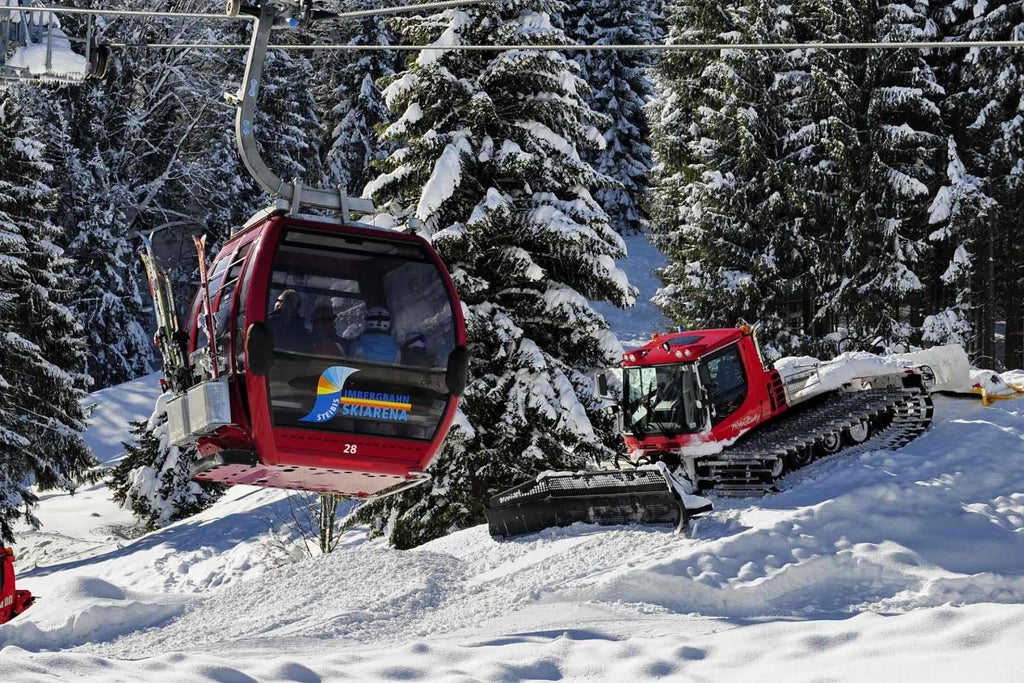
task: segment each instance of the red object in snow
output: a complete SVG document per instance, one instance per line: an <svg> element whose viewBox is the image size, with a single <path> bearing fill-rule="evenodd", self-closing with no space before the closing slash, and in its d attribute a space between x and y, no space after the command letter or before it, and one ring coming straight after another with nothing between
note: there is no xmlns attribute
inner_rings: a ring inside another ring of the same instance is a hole
<svg viewBox="0 0 1024 683"><path fill-rule="evenodd" d="M35 599L29 591L15 589L14 555L12 548L1 548L0 553L0 560L2 560L2 568L0 568L0 624L9 621L23 612L31 606Z"/></svg>

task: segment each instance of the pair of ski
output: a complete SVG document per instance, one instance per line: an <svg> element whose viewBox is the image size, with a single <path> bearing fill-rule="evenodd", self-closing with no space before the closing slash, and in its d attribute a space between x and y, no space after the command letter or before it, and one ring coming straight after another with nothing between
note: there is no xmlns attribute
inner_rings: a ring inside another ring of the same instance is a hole
<svg viewBox="0 0 1024 683"><path fill-rule="evenodd" d="M196 382L188 353L189 338L187 333L181 329L170 282L165 271L158 267L151 236L142 235L144 249L140 254L147 276L147 280L154 305L154 310L157 326L154 342L161 354L163 372L170 390L181 394ZM201 292L207 335L210 342L211 365L214 379L218 376L213 315L210 303L208 274L206 264L206 236L193 238L197 251L201 284Z"/></svg>

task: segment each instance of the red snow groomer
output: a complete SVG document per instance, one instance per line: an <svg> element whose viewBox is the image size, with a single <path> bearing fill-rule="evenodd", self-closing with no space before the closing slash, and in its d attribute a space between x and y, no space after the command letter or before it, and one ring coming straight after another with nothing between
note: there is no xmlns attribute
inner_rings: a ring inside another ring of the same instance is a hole
<svg viewBox="0 0 1024 683"><path fill-rule="evenodd" d="M752 328L697 330L657 335L644 347L624 353L622 364L622 397L616 405L631 467L585 472L551 472L494 496L486 513L492 535L508 536L579 522L602 524L645 523L675 523L681 528L691 516L711 509L711 501L696 494L711 491L721 495L760 495L773 489L776 479L821 457L846 449L899 448L923 432L931 422L933 408L928 391L935 376L929 367L912 363L870 363L881 358L842 357L828 363L807 358L769 368L764 363Z"/></svg>
<svg viewBox="0 0 1024 683"><path fill-rule="evenodd" d="M15 588L14 554L12 548L1 548L0 553L0 559L2 559L2 568L0 568L0 624L5 623L22 613L32 605L35 599L28 590L19 590Z"/></svg>

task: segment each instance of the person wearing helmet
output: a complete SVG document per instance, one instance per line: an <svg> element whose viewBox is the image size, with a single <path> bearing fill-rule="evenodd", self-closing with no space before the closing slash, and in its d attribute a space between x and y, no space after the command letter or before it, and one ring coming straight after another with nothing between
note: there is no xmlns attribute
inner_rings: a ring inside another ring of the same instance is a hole
<svg viewBox="0 0 1024 683"><path fill-rule="evenodd" d="M379 306L367 308L364 318L365 324L365 329L354 341L352 347L352 357L363 358L370 361L386 363L396 363L399 355L399 347L390 333L391 325L391 316L387 308Z"/></svg>

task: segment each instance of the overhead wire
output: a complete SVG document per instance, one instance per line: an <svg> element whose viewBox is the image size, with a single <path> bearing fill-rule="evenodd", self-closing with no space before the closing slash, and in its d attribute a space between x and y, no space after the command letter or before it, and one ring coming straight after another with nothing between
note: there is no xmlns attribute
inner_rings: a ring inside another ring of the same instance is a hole
<svg viewBox="0 0 1024 683"><path fill-rule="evenodd" d="M1024 40L1006 40L1002 41L918 41L896 42L833 42L765 43L654 44L595 45L591 44L510 44L488 45L471 44L455 45L421 45L273 44L268 48L301 51L422 51L426 50L447 51L506 51L515 50L538 51L648 51L652 52L725 51L864 50L930 49L1024 48ZM189 43L114 43L108 45L117 48L185 49L249 49L248 44Z"/></svg>
<svg viewBox="0 0 1024 683"><path fill-rule="evenodd" d="M555 44L515 45L511 44L489 45L472 44L454 45L419 45L275 44L269 48L302 51L433 51L500 52L513 50L602 52L607 51L685 52L704 51L727 51L862 50L1024 48L1024 40L986 40L982 41L920 41L864 42L712 43L700 44ZM243 13L236 15L209 13L81 8L53 6L39 7L10 7L6 9L34 12L162 18L216 19L225 20L253 20L255 16ZM331 13L330 19L356 19L374 16L399 14L423 10L439 10L490 3L494 0L439 0L396 7L387 7ZM250 49L248 44L189 43L142 43L110 42L109 47L126 49Z"/></svg>

